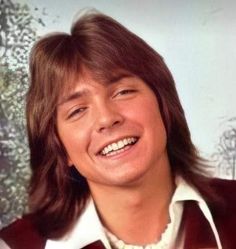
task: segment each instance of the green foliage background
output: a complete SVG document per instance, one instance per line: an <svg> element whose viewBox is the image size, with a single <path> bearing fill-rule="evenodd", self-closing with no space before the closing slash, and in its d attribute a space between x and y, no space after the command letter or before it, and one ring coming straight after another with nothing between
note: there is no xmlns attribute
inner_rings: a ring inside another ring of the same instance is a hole
<svg viewBox="0 0 236 249"><path fill-rule="evenodd" d="M23 213L27 208L27 184L30 176L29 161L29 155L25 125L25 97L28 86L28 56L31 46L37 37L35 27L38 21L32 14L28 5L14 2L10 0L1 0L0 7L0 98L0 228L11 222Z"/></svg>

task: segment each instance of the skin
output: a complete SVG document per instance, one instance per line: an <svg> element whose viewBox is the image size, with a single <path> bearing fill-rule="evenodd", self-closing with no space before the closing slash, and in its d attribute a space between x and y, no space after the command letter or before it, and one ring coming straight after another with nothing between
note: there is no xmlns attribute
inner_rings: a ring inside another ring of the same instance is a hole
<svg viewBox="0 0 236 249"><path fill-rule="evenodd" d="M168 207L173 191L173 185L168 157L166 149L166 132L160 112L157 100L151 89L139 78L128 74L118 77L112 82L108 84L102 84L93 78L89 70L83 70L73 90L62 97L58 106L57 125L59 136L66 149L68 156L68 165L74 165L87 180L100 217L104 225L112 232L127 243L141 245L154 242L159 238L168 222ZM105 146L122 139L132 137L136 138L138 142L115 155L104 156L100 153Z"/></svg>

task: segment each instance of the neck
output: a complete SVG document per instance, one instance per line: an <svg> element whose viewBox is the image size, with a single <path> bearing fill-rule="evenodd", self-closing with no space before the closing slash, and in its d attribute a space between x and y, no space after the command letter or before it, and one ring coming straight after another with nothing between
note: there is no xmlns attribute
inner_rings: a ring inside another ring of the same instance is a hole
<svg viewBox="0 0 236 249"><path fill-rule="evenodd" d="M174 189L174 184L170 173L169 164L168 167L162 167L163 170L155 170L156 173L152 172L143 180L129 187L114 187L104 186L95 191L91 188L92 195L102 222L105 227L120 239L128 244L141 245L153 243L157 242L164 231L169 221L169 214L168 209Z"/></svg>

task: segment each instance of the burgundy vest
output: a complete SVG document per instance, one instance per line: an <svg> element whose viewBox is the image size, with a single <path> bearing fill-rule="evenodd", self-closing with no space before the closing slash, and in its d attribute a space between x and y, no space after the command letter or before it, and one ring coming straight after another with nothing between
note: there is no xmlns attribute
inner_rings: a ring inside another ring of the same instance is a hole
<svg viewBox="0 0 236 249"><path fill-rule="evenodd" d="M224 249L236 249L236 234L235 230L236 222L236 183L232 181L227 181L219 180L215 186L216 190L224 196L226 201L226 205L217 207L211 210L213 217L215 223ZM216 248L216 242L212 231L208 223L195 201L187 201L185 204L182 223L182 230L185 231L185 238L184 249L214 248ZM18 220L9 226L0 231L0 237L8 244L11 249L44 249L47 238L42 237L34 226L31 221L30 216L27 216L22 219ZM105 249L101 241L97 241L83 248L84 249Z"/></svg>

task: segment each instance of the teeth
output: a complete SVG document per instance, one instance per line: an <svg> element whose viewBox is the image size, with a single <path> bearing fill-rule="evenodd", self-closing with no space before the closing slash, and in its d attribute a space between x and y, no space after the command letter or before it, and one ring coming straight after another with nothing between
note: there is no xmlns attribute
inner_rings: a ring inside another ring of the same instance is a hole
<svg viewBox="0 0 236 249"><path fill-rule="evenodd" d="M115 151L120 150L121 150L127 145L135 143L137 140L137 138L133 137L129 137L131 138L126 138L118 141L114 143L108 145L102 150L101 154L103 155L107 155L108 153L112 155Z"/></svg>
<svg viewBox="0 0 236 249"><path fill-rule="evenodd" d="M112 150L117 150L119 148L118 145L119 144L113 143L112 146Z"/></svg>
<svg viewBox="0 0 236 249"><path fill-rule="evenodd" d="M119 141L117 144L119 149L123 148L124 146L124 145L123 141Z"/></svg>

